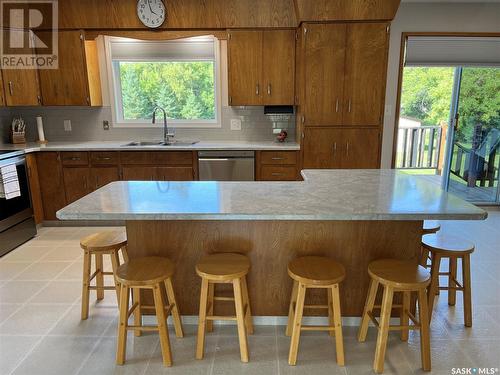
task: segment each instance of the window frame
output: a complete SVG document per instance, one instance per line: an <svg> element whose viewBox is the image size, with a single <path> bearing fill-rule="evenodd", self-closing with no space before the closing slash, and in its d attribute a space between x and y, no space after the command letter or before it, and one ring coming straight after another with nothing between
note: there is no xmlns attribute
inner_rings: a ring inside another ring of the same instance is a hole
<svg viewBox="0 0 500 375"><path fill-rule="evenodd" d="M126 120L123 116L123 103L120 73L118 66L120 61L127 62L167 62L178 61L182 62L211 61L203 58L181 59L157 58L130 58L113 61L111 50L111 43L123 41L125 38L113 37L105 37L106 53L106 62L108 74L108 88L112 118L112 126L115 128L163 128L163 120L153 124L152 121L148 122L143 119L139 120ZM220 40L214 37L214 75L215 107L215 120L190 120L168 119L169 128L222 128L222 85L223 79L221 65L221 54ZM143 40L137 40L138 44ZM171 42L169 39L164 42ZM144 40L146 43L151 41Z"/></svg>

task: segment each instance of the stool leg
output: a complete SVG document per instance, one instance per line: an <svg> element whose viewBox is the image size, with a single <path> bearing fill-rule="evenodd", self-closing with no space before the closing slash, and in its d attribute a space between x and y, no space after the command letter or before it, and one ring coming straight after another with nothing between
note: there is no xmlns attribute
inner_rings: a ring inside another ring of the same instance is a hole
<svg viewBox="0 0 500 375"><path fill-rule="evenodd" d="M120 294L120 299L119 310L120 312L118 330L118 341L116 359L116 363L119 365L123 365L125 361L126 350L127 332L128 311L129 299L129 288L122 284Z"/></svg>
<svg viewBox="0 0 500 375"><path fill-rule="evenodd" d="M168 330L165 313L165 305L163 300L161 288L161 284L156 284L153 289L154 299L155 308L158 322L158 328L162 353L164 367L165 366L171 367L172 363L171 351L170 346Z"/></svg>
<svg viewBox="0 0 500 375"><path fill-rule="evenodd" d="M372 311L374 306L379 285L378 281L371 279L368 293L364 309L361 323L358 334L358 341L363 343L366 339L370 318L368 314Z"/></svg>
<svg viewBox="0 0 500 375"><path fill-rule="evenodd" d="M464 288L463 293L464 315L464 322L466 327L472 327L472 315L471 292L471 284L470 261L470 254L463 255L462 262L463 288Z"/></svg>
<svg viewBox="0 0 500 375"><path fill-rule="evenodd" d="M393 294L393 287L385 286L382 300L379 330L377 339L375 357L374 364L373 368L376 373L382 373L384 369L384 362L387 343L389 328L389 323L391 315L392 308Z"/></svg>
<svg viewBox="0 0 500 375"><path fill-rule="evenodd" d="M120 301L120 286L116 279L116 271L120 264L118 251L116 251L111 254L110 255L112 265L113 277L114 280L118 305Z"/></svg>
<svg viewBox="0 0 500 375"><path fill-rule="evenodd" d="M427 295L426 289L422 289L418 291L419 312L420 328L421 340L420 338L421 346L421 353L422 367L424 371L431 371L430 341L429 322L428 306L427 305Z"/></svg>
<svg viewBox="0 0 500 375"><path fill-rule="evenodd" d="M180 338L184 337L181 319L177 303L175 296L174 290L171 279L166 279L164 282L169 303L173 306L171 312L175 329L176 337Z"/></svg>
<svg viewBox="0 0 500 375"><path fill-rule="evenodd" d="M434 253L433 254L432 259L431 278L431 282L428 291L428 301L429 317L429 321L432 321L432 316L435 297L437 293L436 293L439 289L439 272L441 260L440 256Z"/></svg>
<svg viewBox="0 0 500 375"><path fill-rule="evenodd" d="M295 366L296 364L301 330L301 324L303 313L304 303L306 291L306 286L300 282L298 285L297 300L295 305L295 309L290 348L289 353L289 357L288 361L289 365Z"/></svg>
<svg viewBox="0 0 500 375"><path fill-rule="evenodd" d="M89 251L84 251L83 273L82 290L81 313L81 319L85 321L88 317L89 307L89 291L90 293L89 287L90 283L91 265L91 256Z"/></svg>
<svg viewBox="0 0 500 375"><path fill-rule="evenodd" d="M330 288L327 289L328 309L328 317L329 325L333 327L334 325L335 327L334 321L333 302L332 289ZM333 331L329 331L329 335L332 337L336 336L335 335L335 332Z"/></svg>
<svg viewBox="0 0 500 375"><path fill-rule="evenodd" d="M98 272L96 275L96 280L97 292L96 290L97 298L98 300L102 300L104 297L104 288L103 290L104 282L104 278L102 273L103 271L103 258L102 254L95 254L96 270L98 270Z"/></svg>
<svg viewBox="0 0 500 375"><path fill-rule="evenodd" d="M209 306L207 314L210 316L214 316L214 304L215 288L215 284L211 283L209 283L208 288L208 306ZM213 322L214 321L210 320L206 322L206 331L209 332L213 332Z"/></svg>
<svg viewBox="0 0 500 375"><path fill-rule="evenodd" d="M429 250L426 248L422 246L421 250L421 254L420 265L426 268L428 268L428 264Z"/></svg>
<svg viewBox="0 0 500 375"><path fill-rule="evenodd" d="M239 342L240 348L240 353L241 361L245 363L249 361L248 349L247 336L246 332L244 311L243 302L243 297L242 290L241 279L234 279L233 282L234 293L236 314L237 321Z"/></svg>
<svg viewBox="0 0 500 375"><path fill-rule="evenodd" d="M450 272L448 283L448 287L451 289L448 289L448 303L450 306L454 306L456 302L456 285L454 281L455 279L456 281L457 273L457 258L455 257L450 257L449 260L449 274Z"/></svg>
<svg viewBox="0 0 500 375"><path fill-rule="evenodd" d="M330 290L332 295L333 321L334 321L336 346L337 364L340 366L344 366L344 349L343 344L342 321L339 291L339 285L335 284Z"/></svg>
<svg viewBox="0 0 500 375"><path fill-rule="evenodd" d="M121 250L123 259L125 263L129 261L128 250L127 252L127 247L126 245L121 248Z"/></svg>
<svg viewBox="0 0 500 375"><path fill-rule="evenodd" d="M141 304L140 290L139 288L133 288L133 304L138 303L138 305L136 309L135 307L134 314L134 325L138 326L142 326ZM135 336L137 337L141 336L141 330L137 328L134 332Z"/></svg>
<svg viewBox="0 0 500 375"><path fill-rule="evenodd" d="M245 322L247 334L254 334L253 320L251 312L251 310L247 284L246 277L242 277L241 280L242 293L244 306L245 320Z"/></svg>
<svg viewBox="0 0 500 375"><path fill-rule="evenodd" d="M409 326L409 317L408 312L410 309L411 292L404 291L403 293L402 291L402 307L400 311L400 325L403 326ZM408 328L401 330L401 340L404 341L408 341L409 332Z"/></svg>
<svg viewBox="0 0 500 375"><path fill-rule="evenodd" d="M204 353L205 332L206 328L207 303L208 295L208 289L209 281L203 277L202 280L200 298L199 314L198 331L197 344L196 355L196 359L203 359Z"/></svg>
<svg viewBox="0 0 500 375"><path fill-rule="evenodd" d="M298 289L298 282L294 280L293 282L293 286L291 295L290 299L289 312L286 330L286 336L291 336L292 334L294 317L295 313L295 310L294 310L297 299Z"/></svg>

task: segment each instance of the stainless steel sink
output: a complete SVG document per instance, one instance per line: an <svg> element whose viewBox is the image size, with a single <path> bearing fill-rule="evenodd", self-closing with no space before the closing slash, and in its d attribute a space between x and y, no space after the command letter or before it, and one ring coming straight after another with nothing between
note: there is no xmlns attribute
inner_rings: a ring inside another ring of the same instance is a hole
<svg viewBox="0 0 500 375"><path fill-rule="evenodd" d="M200 141L178 141L174 140L172 141L167 142L159 141L135 141L122 145L122 147L141 146L189 146L197 143Z"/></svg>

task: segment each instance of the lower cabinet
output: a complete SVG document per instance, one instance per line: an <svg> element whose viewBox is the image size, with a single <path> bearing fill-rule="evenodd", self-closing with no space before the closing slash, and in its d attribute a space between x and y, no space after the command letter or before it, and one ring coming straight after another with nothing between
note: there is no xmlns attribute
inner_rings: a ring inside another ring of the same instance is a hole
<svg viewBox="0 0 500 375"><path fill-rule="evenodd" d="M125 181L190 181L194 180L193 167L152 167L124 166L122 169L122 179Z"/></svg>
<svg viewBox="0 0 500 375"><path fill-rule="evenodd" d="M120 179L119 171L119 167L91 167L90 172L90 182L92 190L98 189L112 182L119 181Z"/></svg>
<svg viewBox="0 0 500 375"><path fill-rule="evenodd" d="M260 151L256 153L256 181L294 181L299 179L298 174L299 170L298 165L299 153L296 151Z"/></svg>
<svg viewBox="0 0 500 375"><path fill-rule="evenodd" d="M374 169L379 168L380 140L380 133L378 129L350 128L306 128L304 131L303 144L303 169Z"/></svg>
<svg viewBox="0 0 500 375"><path fill-rule="evenodd" d="M66 205L66 200L62 166L59 152L41 152L36 154L40 190L44 215L44 220L56 220L56 212Z"/></svg>
<svg viewBox="0 0 500 375"><path fill-rule="evenodd" d="M68 204L73 202L81 198L86 195L92 191L90 184L90 171L89 167L64 167L63 170L64 185L66 200Z"/></svg>
<svg viewBox="0 0 500 375"><path fill-rule="evenodd" d="M156 167L129 166L122 166L122 179L125 181L152 181L155 179L156 171Z"/></svg>

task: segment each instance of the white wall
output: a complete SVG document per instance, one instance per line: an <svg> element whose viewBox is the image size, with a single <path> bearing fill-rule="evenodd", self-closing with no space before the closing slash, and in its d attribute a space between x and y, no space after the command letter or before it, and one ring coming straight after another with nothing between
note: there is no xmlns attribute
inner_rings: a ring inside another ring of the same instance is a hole
<svg viewBox="0 0 500 375"><path fill-rule="evenodd" d="M386 98L386 112L384 122L384 130L382 150L382 168L391 168L395 118L398 80L401 37L402 32L500 32L500 3L490 3L476 4L468 3L450 3L442 4L420 3L402 3L391 26L391 31Z"/></svg>

